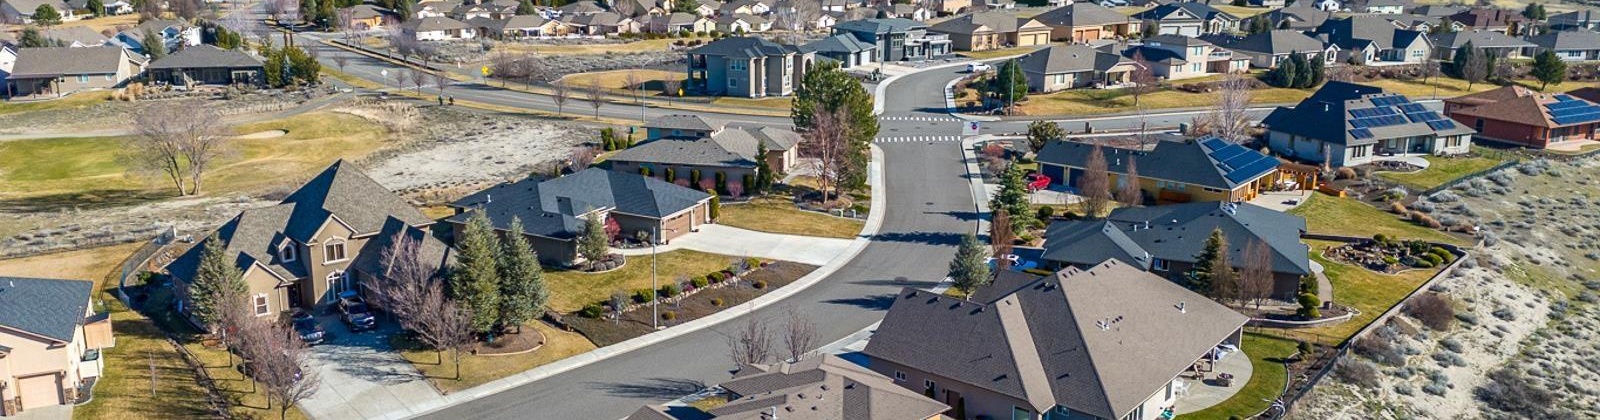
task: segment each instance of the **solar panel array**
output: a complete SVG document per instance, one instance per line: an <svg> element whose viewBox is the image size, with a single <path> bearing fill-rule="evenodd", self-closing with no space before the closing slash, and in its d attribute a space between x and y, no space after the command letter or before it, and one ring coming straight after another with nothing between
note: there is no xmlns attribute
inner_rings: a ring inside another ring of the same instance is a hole
<svg viewBox="0 0 1600 420"><path fill-rule="evenodd" d="M1399 95L1386 96L1372 97L1369 101L1373 104L1373 108L1354 109L1349 111L1351 117L1350 124L1353 129L1347 130L1352 138L1365 139L1375 137L1369 128L1391 126L1412 123L1424 123L1434 130L1451 129L1456 125L1438 113ZM1597 107L1596 119L1600 119L1600 107Z"/></svg>
<svg viewBox="0 0 1600 420"><path fill-rule="evenodd" d="M1224 172L1224 178L1233 183L1242 183L1258 177L1279 166L1277 159L1253 150L1215 138L1211 138L1200 142L1207 151L1208 155Z"/></svg>
<svg viewBox="0 0 1600 420"><path fill-rule="evenodd" d="M1565 95L1556 95L1557 102L1544 105L1547 112L1555 123L1559 125L1568 125L1591 122L1600 121L1600 106Z"/></svg>
<svg viewBox="0 0 1600 420"><path fill-rule="evenodd" d="M1385 107L1408 103L1411 103L1406 97L1395 95L1397 96L1385 96L1372 98L1371 101L1374 105L1381 107Z"/></svg>
<svg viewBox="0 0 1600 420"><path fill-rule="evenodd" d="M1357 139L1365 139L1374 137L1373 133L1369 129L1365 128L1358 128L1356 129L1348 130L1351 136Z"/></svg>

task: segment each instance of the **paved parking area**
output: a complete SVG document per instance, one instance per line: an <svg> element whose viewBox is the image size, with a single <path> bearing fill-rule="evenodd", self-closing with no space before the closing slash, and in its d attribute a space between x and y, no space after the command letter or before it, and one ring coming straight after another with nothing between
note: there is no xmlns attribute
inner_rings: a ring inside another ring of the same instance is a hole
<svg viewBox="0 0 1600 420"><path fill-rule="evenodd" d="M380 321L378 329L354 334L334 315L324 315L317 318L331 337L325 344L312 347L313 364L319 373L322 385L316 395L299 404L309 417L317 419L369 419L413 415L443 403L442 396L407 362L389 345L389 337L401 331L395 323Z"/></svg>

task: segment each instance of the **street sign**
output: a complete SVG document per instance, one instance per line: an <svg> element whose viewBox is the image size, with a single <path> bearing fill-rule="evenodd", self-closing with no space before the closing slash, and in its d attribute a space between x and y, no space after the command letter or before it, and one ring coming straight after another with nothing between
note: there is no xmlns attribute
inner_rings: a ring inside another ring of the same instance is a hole
<svg viewBox="0 0 1600 420"><path fill-rule="evenodd" d="M383 69L380 71L380 75L384 77L387 77L389 73L387 69Z"/></svg>
<svg viewBox="0 0 1600 420"><path fill-rule="evenodd" d="M492 72L488 65L487 67L487 65L481 67L481 73L485 76L490 76Z"/></svg>
<svg viewBox="0 0 1600 420"><path fill-rule="evenodd" d="M975 121L968 121L963 123L962 134L964 136L970 136L979 134L980 127L979 122Z"/></svg>

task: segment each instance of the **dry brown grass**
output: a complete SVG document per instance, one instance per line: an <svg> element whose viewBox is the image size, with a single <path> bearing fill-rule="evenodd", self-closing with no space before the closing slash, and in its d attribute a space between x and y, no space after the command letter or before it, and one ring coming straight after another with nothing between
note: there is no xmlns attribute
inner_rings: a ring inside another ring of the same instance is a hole
<svg viewBox="0 0 1600 420"><path fill-rule="evenodd" d="M534 322L526 327L535 329L545 336L545 345L531 353L516 355L494 356L482 356L462 354L460 376L456 378L456 367L448 353L444 354L442 360L431 350L412 348L401 351L402 356L424 374L433 385L444 393L452 393L518 373L581 353L587 352L596 348L589 340L578 334L559 330L540 322ZM398 348L415 347L399 343Z"/></svg>

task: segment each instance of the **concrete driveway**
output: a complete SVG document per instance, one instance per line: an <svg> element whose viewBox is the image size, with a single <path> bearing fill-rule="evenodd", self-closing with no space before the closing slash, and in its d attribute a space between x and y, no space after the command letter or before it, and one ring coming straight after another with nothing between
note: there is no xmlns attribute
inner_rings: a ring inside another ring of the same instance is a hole
<svg viewBox="0 0 1600 420"><path fill-rule="evenodd" d="M359 333L351 333L336 315L318 316L319 321L332 338L323 344L312 348L312 363L319 373L323 385L315 395L299 405L310 418L326 419L382 418L386 416L395 416L403 412L408 416L423 412L442 403L442 397L411 364L405 361L389 344L389 336L400 333L400 328L391 322L380 322L378 329Z"/></svg>
<svg viewBox="0 0 1600 420"><path fill-rule="evenodd" d="M700 231L685 235L673 240L669 244L657 247L659 253L677 249L686 249L726 255L790 261L819 266L824 265L846 249L854 241L849 239L827 238L780 234L755 231L715 224L699 226ZM650 248L622 249L616 251L629 256L650 255Z"/></svg>

